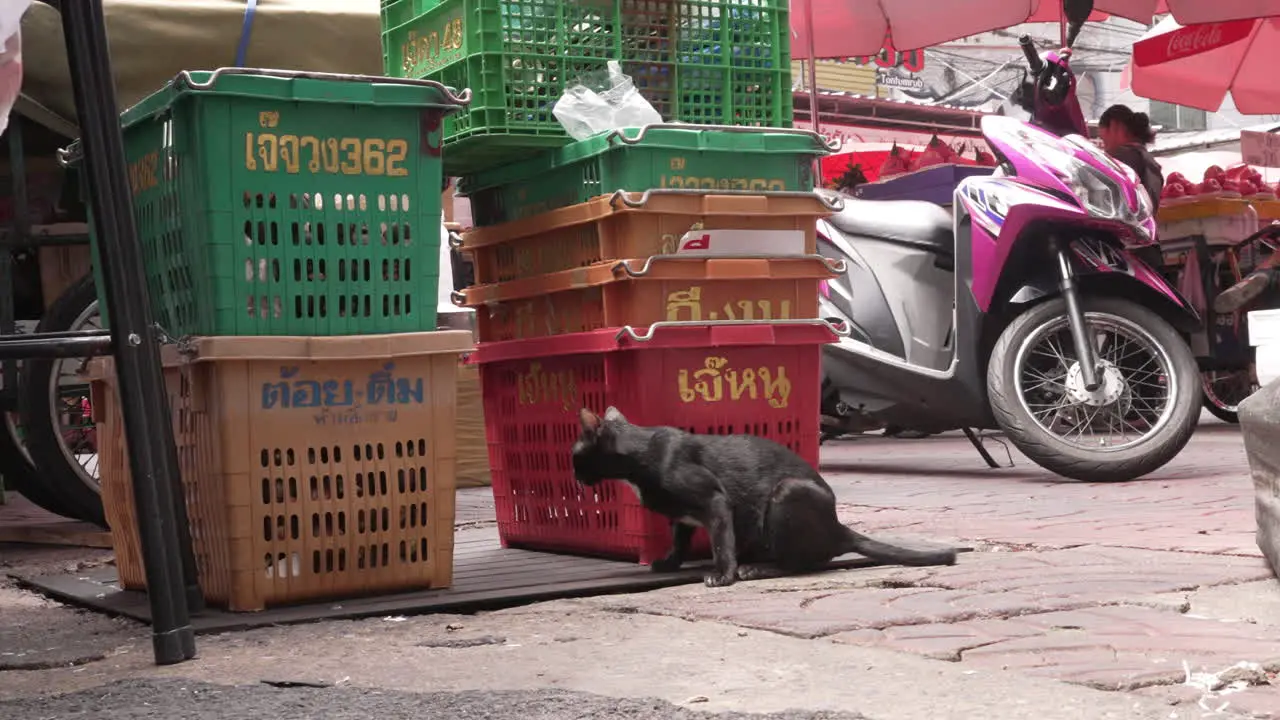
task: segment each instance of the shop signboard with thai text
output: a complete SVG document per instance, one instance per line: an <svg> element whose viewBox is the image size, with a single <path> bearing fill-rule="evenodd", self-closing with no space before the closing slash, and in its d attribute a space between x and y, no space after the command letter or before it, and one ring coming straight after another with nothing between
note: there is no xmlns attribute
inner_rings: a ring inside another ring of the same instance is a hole
<svg viewBox="0 0 1280 720"><path fill-rule="evenodd" d="M978 136L964 136L942 133L936 134L927 130L921 131L904 130L895 128L869 127L833 122L824 120L821 125L821 134L841 142L841 148L833 152L837 154L856 150L860 145L890 143L906 146L925 147L934 136L956 148L971 147L977 144L985 147L985 142ZM812 124L806 120L796 120L793 125L797 129L812 130Z"/></svg>
<svg viewBox="0 0 1280 720"><path fill-rule="evenodd" d="M898 68L913 73L922 71L925 66L925 52L922 48L901 53L894 48L890 37L886 35L884 48L877 55L873 56L850 58L850 61L860 64L868 64L873 63L881 68Z"/></svg>

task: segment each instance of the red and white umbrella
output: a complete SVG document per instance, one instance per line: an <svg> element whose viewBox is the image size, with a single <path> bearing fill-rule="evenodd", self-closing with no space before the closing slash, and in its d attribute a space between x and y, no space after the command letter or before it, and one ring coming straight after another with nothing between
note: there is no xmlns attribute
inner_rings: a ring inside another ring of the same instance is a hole
<svg viewBox="0 0 1280 720"><path fill-rule="evenodd" d="M1134 94L1151 99L1213 111L1219 110L1228 92L1232 95L1237 109L1244 114L1280 114L1280 82L1275 77L1280 64L1280 16L1183 26L1171 17L1162 21L1134 45L1130 84ZM1229 0L1218 0L1221 5L1233 5Z"/></svg>
<svg viewBox="0 0 1280 720"><path fill-rule="evenodd" d="M811 57L838 59L875 55L884 47L902 51L920 49L953 41L960 38L1029 22L1057 22L1061 17L1061 0L791 0L792 57L799 60ZM1280 16L1280 0L1095 0L1095 19L1115 15L1146 24L1157 14L1170 13L1180 22L1187 25L1241 19ZM810 42L807 19L811 16L816 29Z"/></svg>
<svg viewBox="0 0 1280 720"><path fill-rule="evenodd" d="M1223 22L1240 19L1253 19L1280 16L1280 0L1161 0L1176 21L1184 25Z"/></svg>
<svg viewBox="0 0 1280 720"><path fill-rule="evenodd" d="M868 57L882 52L916 50L953 41L965 37L1030 22L1059 21L1062 16L1061 0L791 0L792 59ZM1185 22L1212 22L1242 18L1280 15L1280 0L1094 0L1094 19L1109 13L1147 24L1158 13L1168 12ZM811 87L810 107L817 107L817 87Z"/></svg>
<svg viewBox="0 0 1280 720"><path fill-rule="evenodd" d="M1112 15L1129 19L1144 24L1149 24L1154 15L1167 12L1167 0L1095 0L1095 12L1088 18L1094 22L1101 21ZM1037 8L1025 22L1031 23L1048 22L1056 23L1061 22L1063 14L1061 0L1039 0Z"/></svg>
<svg viewBox="0 0 1280 720"><path fill-rule="evenodd" d="M843 58L875 55L884 47L901 51L920 49L949 42L968 36L1030 22L1058 22L1062 15L1061 0L791 0L792 54L793 59L822 58ZM1114 14L1148 24L1156 13L1166 11L1166 2L1174 3L1178 0L1095 0L1095 20ZM816 29L810 45L807 19L811 13Z"/></svg>

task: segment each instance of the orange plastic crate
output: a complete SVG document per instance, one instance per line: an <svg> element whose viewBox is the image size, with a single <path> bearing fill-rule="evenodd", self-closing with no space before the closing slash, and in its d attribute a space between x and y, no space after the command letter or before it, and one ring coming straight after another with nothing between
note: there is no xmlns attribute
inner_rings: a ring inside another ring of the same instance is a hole
<svg viewBox="0 0 1280 720"><path fill-rule="evenodd" d="M759 321L817 318L819 283L843 272L843 264L820 256L768 258L729 258L679 255L623 260L502 283L471 287L458 294L462 304L476 308L477 335L481 342L515 340L583 332L607 327L648 326L656 322L724 320Z"/></svg>
<svg viewBox="0 0 1280 720"><path fill-rule="evenodd" d="M655 190L642 193L619 192L583 203L507 223L473 230L463 236L460 248L474 259L476 284L498 283L592 265L603 261L674 253L685 234L698 230L786 231L803 233L803 253L816 253L816 220L828 217L838 208L814 193L785 192L758 194L722 194L677 190Z"/></svg>
<svg viewBox="0 0 1280 720"><path fill-rule="evenodd" d="M198 339L186 357L166 347L164 372L200 585L207 602L236 611L257 611L271 605L450 585L452 581L456 447L455 426L458 355L473 347L469 331L350 337L223 337ZM94 414L98 422L101 485L122 587L145 590L131 476L111 359L96 360L90 371Z"/></svg>
<svg viewBox="0 0 1280 720"><path fill-rule="evenodd" d="M1167 223L1206 218L1246 214L1249 210L1250 202L1240 197L1197 197L1176 202L1163 201L1157 215L1157 220L1161 223Z"/></svg>
<svg viewBox="0 0 1280 720"><path fill-rule="evenodd" d="M1267 222L1276 221L1280 221L1280 200L1262 200L1251 202L1257 212L1259 220Z"/></svg>

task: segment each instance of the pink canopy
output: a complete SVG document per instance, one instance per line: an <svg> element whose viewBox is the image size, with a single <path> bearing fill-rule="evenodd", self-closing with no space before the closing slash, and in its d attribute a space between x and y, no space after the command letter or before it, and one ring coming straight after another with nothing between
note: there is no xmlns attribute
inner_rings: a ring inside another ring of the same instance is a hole
<svg viewBox="0 0 1280 720"><path fill-rule="evenodd" d="M31 0L10 0L5 7L0 8L0 135L7 129L9 114L19 94L22 80L21 39L19 31L19 22Z"/></svg>

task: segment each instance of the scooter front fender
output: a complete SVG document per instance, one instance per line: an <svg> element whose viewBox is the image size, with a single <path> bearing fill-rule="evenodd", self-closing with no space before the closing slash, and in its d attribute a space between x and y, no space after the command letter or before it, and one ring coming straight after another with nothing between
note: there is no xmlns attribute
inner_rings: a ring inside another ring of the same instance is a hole
<svg viewBox="0 0 1280 720"><path fill-rule="evenodd" d="M1195 308L1157 272L1130 250L1111 243L1095 240L1077 240L1072 242L1071 258L1076 282L1083 297L1106 296L1123 298L1150 308L1180 332L1190 334L1203 329L1203 320ZM1043 271L1022 281L1008 299L1008 303L1016 305L1031 303L1060 294L1058 275L1051 271Z"/></svg>

